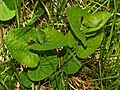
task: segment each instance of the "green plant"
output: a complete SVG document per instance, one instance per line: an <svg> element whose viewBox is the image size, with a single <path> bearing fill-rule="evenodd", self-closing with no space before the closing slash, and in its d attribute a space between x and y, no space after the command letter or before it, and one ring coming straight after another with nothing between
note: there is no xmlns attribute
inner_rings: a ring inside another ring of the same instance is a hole
<svg viewBox="0 0 120 90"><path fill-rule="evenodd" d="M85 63L90 62L89 61L85 62L82 62L83 59L88 59L88 57L92 56L101 45L101 44L104 39L105 33L105 29L106 29L105 25L112 15L112 14L106 11L99 11L92 14L87 12L87 11L77 6L74 6L66 8L66 12L65 16L66 16L69 23L68 25L68 29L67 33L60 31L60 33L57 29L53 28L55 26L55 22L57 22L58 27L59 26L57 21L59 21L59 16L63 14L63 10L65 9L65 5L68 1L62 1L63 6L60 7L60 11L58 7L58 12L54 12L55 18L54 23L51 22L53 22L52 17L52 13L48 11L44 3L44 0L40 0L41 5L42 4L44 8L37 8L38 3L39 1L33 2L31 2L35 4L32 12L24 22L22 22L26 25L24 27L20 27L20 11L19 13L20 6L19 2L16 0L15 1L10 3L17 5L13 11L6 9L7 11L4 13L10 12L11 16L6 18L6 16L2 15L0 15L0 20L4 21L5 20L9 20L15 16L15 11L14 13L12 12L16 10L16 23L18 28L12 29L8 32L4 40L4 44L6 45L8 51L10 52L11 56L7 62L8 63L5 62L6 67L11 67L6 69L2 67L4 67L4 63L2 63L1 71L1 73L2 73L6 74L4 75L1 74L1 82L4 87L0 87L8 90L16 87L9 84L8 86L7 81L11 83L16 80L21 83L20 84L22 89L28 88L30 89L33 83L40 88L40 83L44 80L49 80L48 84L49 90L52 84L52 88L65 89L69 89L68 86L69 75L73 75L79 71ZM39 26L37 22L38 20L39 19L43 17L47 13L48 18L48 22L44 23L44 25L43 26ZM6 0L2 0L0 4L3 9L0 10L0 12L3 12L4 6L5 5L5 9L7 4L3 4L8 1L6 1ZM17 71L17 67L18 69L20 65L21 66L23 70L21 73ZM62 81L65 76L64 84ZM5 72L9 70L11 70L9 73ZM3 79L8 76L8 79ZM21 2L24 4L24 0ZM52 0L50 0L50 3L52 3ZM100 79L101 81L102 83L102 79ZM77 0L75 1L78 2Z"/></svg>
<svg viewBox="0 0 120 90"><path fill-rule="evenodd" d="M12 0L10 3L9 0L0 0L0 20L5 21L10 19L14 17L15 15L15 9L14 4L14 0ZM8 14L9 14L9 15L8 16Z"/></svg>

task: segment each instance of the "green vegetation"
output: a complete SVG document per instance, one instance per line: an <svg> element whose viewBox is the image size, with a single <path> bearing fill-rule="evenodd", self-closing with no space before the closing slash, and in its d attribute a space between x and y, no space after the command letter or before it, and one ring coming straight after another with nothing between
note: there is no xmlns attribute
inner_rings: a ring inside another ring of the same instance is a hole
<svg viewBox="0 0 120 90"><path fill-rule="evenodd" d="M118 0L64 0L14 0L10 1L6 0L0 0L0 90L14 90L16 87L16 90L76 90L74 89L81 90L120 90L120 1Z"/></svg>

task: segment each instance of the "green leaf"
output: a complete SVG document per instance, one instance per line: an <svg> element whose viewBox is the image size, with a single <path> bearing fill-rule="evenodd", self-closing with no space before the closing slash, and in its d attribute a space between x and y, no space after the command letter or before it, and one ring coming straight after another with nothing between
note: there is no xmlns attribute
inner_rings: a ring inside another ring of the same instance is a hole
<svg viewBox="0 0 120 90"><path fill-rule="evenodd" d="M11 74L10 75L8 73L4 72L5 70L1 73L1 75L0 75L0 82L2 84L2 86L0 86L0 90L8 90L9 89L9 90L13 90L15 88L16 79L13 77L13 74L12 75ZM12 72L14 72L12 71ZM2 87L2 86L4 86ZM5 87L3 88L3 87Z"/></svg>
<svg viewBox="0 0 120 90"><path fill-rule="evenodd" d="M7 75L5 79L5 83L10 90L14 90L16 86L15 87L16 81L16 79L11 76Z"/></svg>
<svg viewBox="0 0 120 90"><path fill-rule="evenodd" d="M65 65L63 65L63 71L64 71L68 74L74 74L82 67L82 63L77 60L77 58L72 58L74 59L70 59L67 63L66 61Z"/></svg>
<svg viewBox="0 0 120 90"><path fill-rule="evenodd" d="M10 0L0 0L0 20L3 21L9 20L13 18L15 15L14 1L15 0L8 1Z"/></svg>
<svg viewBox="0 0 120 90"><path fill-rule="evenodd" d="M61 74L59 71L54 74L50 76L50 80L51 84L53 90L55 90L56 87L58 87L58 90L61 90L62 82L62 78L60 74ZM59 83L59 84L58 85L58 83Z"/></svg>
<svg viewBox="0 0 120 90"><path fill-rule="evenodd" d="M43 15L44 11L43 9L40 10L35 13L35 16L34 14L32 18L25 21L25 24L28 26L33 25L31 24L35 23L36 20L42 15Z"/></svg>
<svg viewBox="0 0 120 90"><path fill-rule="evenodd" d="M30 88L32 87L32 83L29 78L28 78L26 73L24 72L22 72L20 76L20 80L21 82L25 87Z"/></svg>
<svg viewBox="0 0 120 90"><path fill-rule="evenodd" d="M51 50L57 48L62 47L67 45L67 41L64 36L63 34L58 31L54 29L47 28L43 30L45 34L46 38L46 41L43 43L42 44L36 43L29 46L28 47L31 51L31 49L34 50L40 51Z"/></svg>
<svg viewBox="0 0 120 90"><path fill-rule="evenodd" d="M78 42L72 33L69 31L66 35L66 37L68 44L69 47L72 48L76 45L78 44Z"/></svg>
<svg viewBox="0 0 120 90"><path fill-rule="evenodd" d="M82 24L87 28L93 28L98 26L102 21L102 19L100 17L96 16L96 12L95 14L84 17Z"/></svg>
<svg viewBox="0 0 120 90"><path fill-rule="evenodd" d="M49 53L52 55L45 55L44 53L42 57L40 57L40 61L39 65L35 68L30 68L28 69L28 73L27 74L30 79L34 81L39 81L44 79L51 75L55 70L56 72L56 68L58 64L57 56L52 54L52 52ZM49 52L48 50L47 53Z"/></svg>
<svg viewBox="0 0 120 90"><path fill-rule="evenodd" d="M82 25L80 30L83 30L83 33L89 33L97 30L101 28L102 26L103 28L103 26L108 20L111 16L111 14L110 13L101 11L102 12L97 12L94 14L89 15L84 17L83 20L82 24L83 26Z"/></svg>
<svg viewBox="0 0 120 90"><path fill-rule="evenodd" d="M4 86L0 86L0 90L6 90Z"/></svg>
<svg viewBox="0 0 120 90"><path fill-rule="evenodd" d="M102 41L104 34L104 32L101 32L101 33L95 36L88 39L87 42L87 46L85 47L81 45L78 46L75 51L76 51L77 56L80 58L86 58L94 52L100 45Z"/></svg>
<svg viewBox="0 0 120 90"><path fill-rule="evenodd" d="M70 24L72 30L77 37L77 38L81 40L84 45L86 46L86 38L85 37L80 30L81 22L81 18L84 16L88 16L89 14L85 11L78 7L71 7L67 8L66 14L67 16L67 18Z"/></svg>
<svg viewBox="0 0 120 90"><path fill-rule="evenodd" d="M38 30L37 35L37 39L38 43L42 44L42 43L46 41L46 37L45 33L41 30Z"/></svg>
<svg viewBox="0 0 120 90"><path fill-rule="evenodd" d="M29 51L27 45L28 47L28 43L31 39L32 40L36 39L36 34L37 30L33 28L34 29L29 28L25 27L27 28L20 28L16 29L18 28L9 31L5 39L5 42L7 47L12 55L16 60L22 64L27 66L30 67L36 67L38 65L39 59L38 55Z"/></svg>

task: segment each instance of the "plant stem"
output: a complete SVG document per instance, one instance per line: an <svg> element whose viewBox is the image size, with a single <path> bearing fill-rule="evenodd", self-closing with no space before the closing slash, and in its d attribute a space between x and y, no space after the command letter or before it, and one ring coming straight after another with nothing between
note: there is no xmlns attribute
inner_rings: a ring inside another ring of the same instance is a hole
<svg viewBox="0 0 120 90"><path fill-rule="evenodd" d="M1 78L0 77L0 81L5 88L7 90L9 90L7 86Z"/></svg>
<svg viewBox="0 0 120 90"><path fill-rule="evenodd" d="M21 7L20 2L21 4L20 0L15 0L15 5L16 15L17 27L18 29L20 26L20 11Z"/></svg>
<svg viewBox="0 0 120 90"><path fill-rule="evenodd" d="M116 0L114 0L114 9L115 7L114 13L114 17L111 29L109 38L108 39L107 45L108 43L107 48L107 52L108 52L110 47L111 41L113 35L113 31L115 28L116 17L117 9Z"/></svg>
<svg viewBox="0 0 120 90"><path fill-rule="evenodd" d="M50 21L51 19L50 12L49 11L45 5L42 0L40 0L41 3L45 9L48 15L49 19Z"/></svg>
<svg viewBox="0 0 120 90"><path fill-rule="evenodd" d="M108 0L107 7L108 12L109 10L110 4L110 0Z"/></svg>

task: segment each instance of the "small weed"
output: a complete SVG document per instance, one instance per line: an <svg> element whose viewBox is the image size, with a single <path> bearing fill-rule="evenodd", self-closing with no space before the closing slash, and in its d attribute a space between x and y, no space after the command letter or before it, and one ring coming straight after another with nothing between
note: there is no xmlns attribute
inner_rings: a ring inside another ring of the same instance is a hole
<svg viewBox="0 0 120 90"><path fill-rule="evenodd" d="M120 90L120 28L120 1L118 0L64 0L17 0L8 1L6 0L0 0L0 7L1 5L0 14L0 90L47 90L45 89L52 90Z"/></svg>

